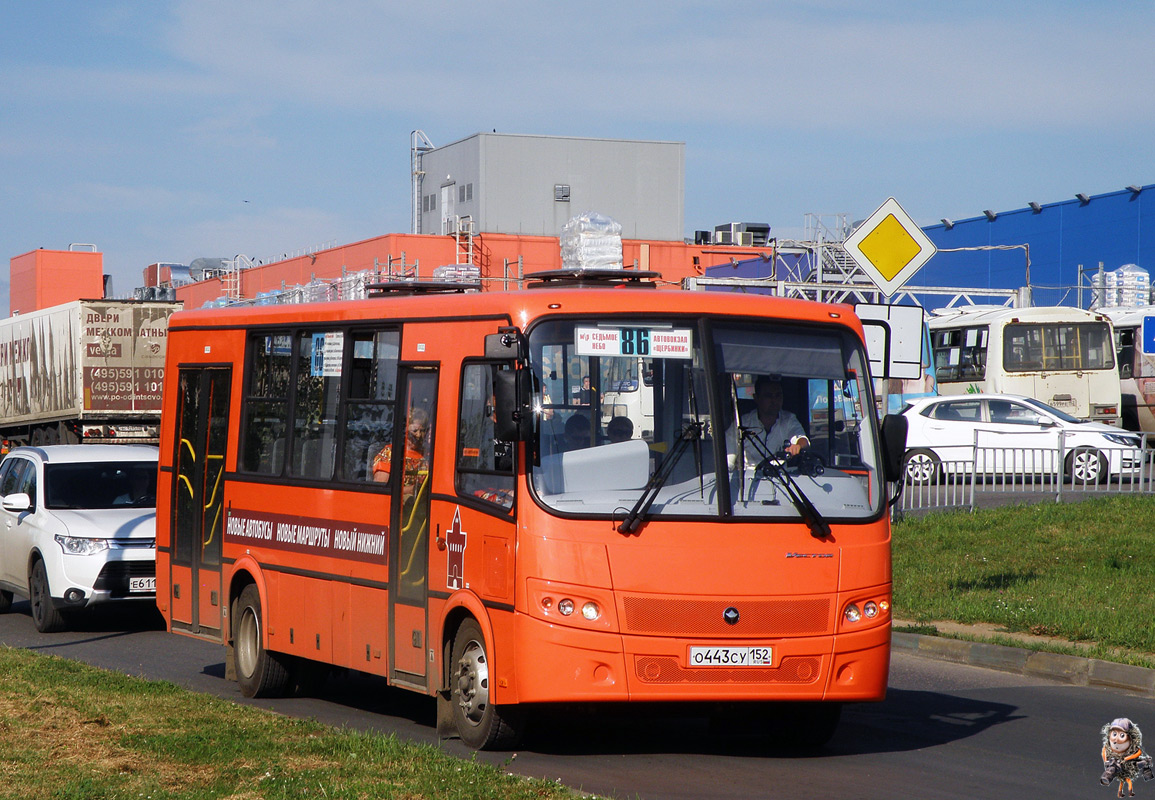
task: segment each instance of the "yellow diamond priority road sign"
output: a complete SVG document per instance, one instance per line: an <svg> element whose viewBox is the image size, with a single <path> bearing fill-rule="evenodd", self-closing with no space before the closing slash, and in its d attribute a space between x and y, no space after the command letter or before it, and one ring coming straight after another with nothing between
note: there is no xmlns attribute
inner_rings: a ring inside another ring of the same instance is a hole
<svg viewBox="0 0 1155 800"><path fill-rule="evenodd" d="M886 296L892 295L937 252L936 247L893 198L890 198L868 217L844 243L844 249Z"/></svg>

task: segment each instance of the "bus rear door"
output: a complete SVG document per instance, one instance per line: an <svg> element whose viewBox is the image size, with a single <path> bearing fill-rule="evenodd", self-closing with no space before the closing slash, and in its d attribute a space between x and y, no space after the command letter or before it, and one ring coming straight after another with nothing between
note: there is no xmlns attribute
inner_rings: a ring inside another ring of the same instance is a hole
<svg viewBox="0 0 1155 800"><path fill-rule="evenodd" d="M391 470L400 471L401 479L394 481L395 500L392 504L390 568L390 614L391 681L416 688L426 689L429 662L425 655L428 644L428 578L431 475L438 371L434 368L414 367L406 369L401 380L404 402L404 424L394 437Z"/></svg>

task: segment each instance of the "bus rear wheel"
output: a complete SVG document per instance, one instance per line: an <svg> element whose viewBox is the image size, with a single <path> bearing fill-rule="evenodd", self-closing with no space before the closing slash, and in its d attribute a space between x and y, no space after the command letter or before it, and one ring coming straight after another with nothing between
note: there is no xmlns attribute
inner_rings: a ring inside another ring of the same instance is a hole
<svg viewBox="0 0 1155 800"><path fill-rule="evenodd" d="M484 636L477 622L471 618L465 620L457 630L452 647L450 681L452 710L455 727L463 742L471 748L501 750L515 746L520 739L522 715L515 707L499 707L491 701L490 689L492 681L489 656Z"/></svg>
<svg viewBox="0 0 1155 800"><path fill-rule="evenodd" d="M255 584L248 584L240 594L234 610L234 645L237 679L243 695L247 697L276 697L284 695L289 686L290 674L282 658L264 649L262 639L262 613L259 592Z"/></svg>

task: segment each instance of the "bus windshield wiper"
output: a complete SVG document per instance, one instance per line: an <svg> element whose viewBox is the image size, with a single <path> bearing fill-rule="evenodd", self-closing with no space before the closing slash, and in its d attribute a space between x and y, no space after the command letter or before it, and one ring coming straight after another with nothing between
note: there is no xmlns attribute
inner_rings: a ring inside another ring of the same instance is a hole
<svg viewBox="0 0 1155 800"><path fill-rule="evenodd" d="M620 534L629 535L635 532L640 526L646 514L683 453L691 442L698 442L701 438L704 426L699 420L686 424L679 438L662 463L646 483L637 501L616 528Z"/></svg>
<svg viewBox="0 0 1155 800"><path fill-rule="evenodd" d="M787 469L784 458L770 453L763 442L759 441L758 437L752 435L748 437L761 458L755 471L756 475L775 480L783 489L809 528L812 536L821 539L831 535L831 528ZM739 430L741 440L747 438L747 429L743 428Z"/></svg>

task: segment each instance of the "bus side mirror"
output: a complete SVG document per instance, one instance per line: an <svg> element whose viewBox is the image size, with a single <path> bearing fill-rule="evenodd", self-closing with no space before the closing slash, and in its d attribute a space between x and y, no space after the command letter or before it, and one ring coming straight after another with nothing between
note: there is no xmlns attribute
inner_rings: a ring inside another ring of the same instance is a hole
<svg viewBox="0 0 1155 800"><path fill-rule="evenodd" d="M498 333L485 335L485 358L490 359L502 359L521 360L524 354L522 345L524 337L516 327L501 328Z"/></svg>
<svg viewBox="0 0 1155 800"><path fill-rule="evenodd" d="M494 438L500 441L524 441L531 438L533 430L533 415L532 411L529 374L528 370L507 369L497 371L494 377L494 403L495 409Z"/></svg>
<svg viewBox="0 0 1155 800"><path fill-rule="evenodd" d="M900 414L889 414L884 417L881 430L883 465L885 479L889 482L896 482L901 479L903 470L903 461L905 454L908 425L906 417Z"/></svg>

